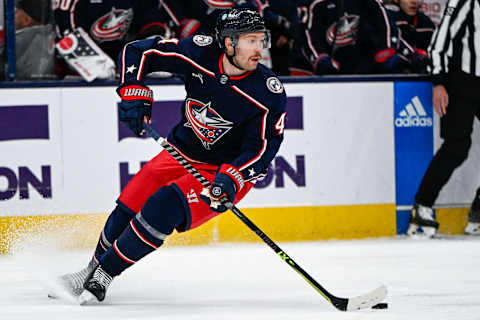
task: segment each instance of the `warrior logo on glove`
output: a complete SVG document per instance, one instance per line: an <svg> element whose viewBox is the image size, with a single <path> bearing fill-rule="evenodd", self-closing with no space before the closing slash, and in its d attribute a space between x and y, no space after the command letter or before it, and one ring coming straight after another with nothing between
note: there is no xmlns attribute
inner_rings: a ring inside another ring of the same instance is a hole
<svg viewBox="0 0 480 320"><path fill-rule="evenodd" d="M210 103L205 104L197 100L191 99L187 99L185 105L185 112L188 122L184 124L186 127L190 127L201 141L205 149L210 150L211 146L215 143L233 127L233 123L222 118L214 109L210 107Z"/></svg>

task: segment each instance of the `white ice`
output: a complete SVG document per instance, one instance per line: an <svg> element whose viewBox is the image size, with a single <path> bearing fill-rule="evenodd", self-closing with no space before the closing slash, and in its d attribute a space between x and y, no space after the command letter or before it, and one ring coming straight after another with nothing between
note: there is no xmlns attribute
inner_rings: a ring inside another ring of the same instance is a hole
<svg viewBox="0 0 480 320"><path fill-rule="evenodd" d="M48 245L36 247L0 257L0 319L49 319L160 319L177 320L276 319L329 319L373 319L377 320L410 319L480 319L480 238L452 238L440 240L414 240L401 237L390 239L376 239L349 241L325 241L298 243L278 243L282 248L318 282L335 295L349 297L362 294L383 284L387 285L389 293L385 301L389 303L389 309L346 312L338 311L333 307L265 244L226 244L218 245L162 248L147 257L115 279L104 303L88 306L79 306L67 301L47 299L44 286L46 280L63 272L76 270L85 265L91 256L89 251L65 252Z"/></svg>

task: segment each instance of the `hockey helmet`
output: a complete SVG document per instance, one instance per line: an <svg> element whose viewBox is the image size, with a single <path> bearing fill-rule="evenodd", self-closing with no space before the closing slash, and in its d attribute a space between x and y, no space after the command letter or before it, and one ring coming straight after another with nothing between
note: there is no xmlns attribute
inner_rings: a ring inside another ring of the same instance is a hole
<svg viewBox="0 0 480 320"><path fill-rule="evenodd" d="M263 48L270 48L270 40L271 38L270 33L266 27L263 17L255 11L245 8L240 9L234 9L220 14L217 20L215 29L217 41L222 49L225 49L225 38L227 37L231 38L233 47L237 47L239 36L242 34L258 32L265 32L265 37L263 43Z"/></svg>

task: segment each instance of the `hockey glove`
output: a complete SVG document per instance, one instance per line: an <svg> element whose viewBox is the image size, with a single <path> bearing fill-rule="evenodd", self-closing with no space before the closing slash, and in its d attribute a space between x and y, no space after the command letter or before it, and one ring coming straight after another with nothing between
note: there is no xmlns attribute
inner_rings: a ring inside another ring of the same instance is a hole
<svg viewBox="0 0 480 320"><path fill-rule="evenodd" d="M321 75L336 74L338 73L340 68L338 62L333 59L331 59L329 55L325 54L321 54L315 62L313 66L314 73L317 75Z"/></svg>
<svg viewBox="0 0 480 320"><path fill-rule="evenodd" d="M212 211L221 213L227 210L227 206L223 205L227 202L233 203L237 192L243 187L244 183L243 176L237 168L227 164L223 164L219 169L212 184L209 189L205 188L202 191L200 195L201 199L209 205Z"/></svg>
<svg viewBox="0 0 480 320"><path fill-rule="evenodd" d="M396 49L390 48L382 50L381 50L377 52L374 56L375 61L379 66L382 72L385 72L390 73L398 71L399 63L400 62L395 50Z"/></svg>
<svg viewBox="0 0 480 320"><path fill-rule="evenodd" d="M412 63L411 61L412 67L412 71L415 73L427 73L427 68L429 64L429 58L427 52L421 49L416 48L413 55L412 56Z"/></svg>
<svg viewBox="0 0 480 320"><path fill-rule="evenodd" d="M144 132L143 123L150 123L151 113L152 113L153 91L142 85L128 85L123 87L119 87L117 91L122 100L119 106L118 112L119 120L127 124L130 129L138 136L141 136Z"/></svg>

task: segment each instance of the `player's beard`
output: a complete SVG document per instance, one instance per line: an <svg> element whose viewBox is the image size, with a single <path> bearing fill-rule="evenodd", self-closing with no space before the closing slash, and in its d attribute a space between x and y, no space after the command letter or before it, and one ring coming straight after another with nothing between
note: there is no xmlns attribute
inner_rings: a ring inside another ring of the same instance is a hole
<svg viewBox="0 0 480 320"><path fill-rule="evenodd" d="M256 69L256 68L261 60L262 59L262 55L260 54L255 54L247 59L246 63L248 67L244 69L246 69L250 71Z"/></svg>

